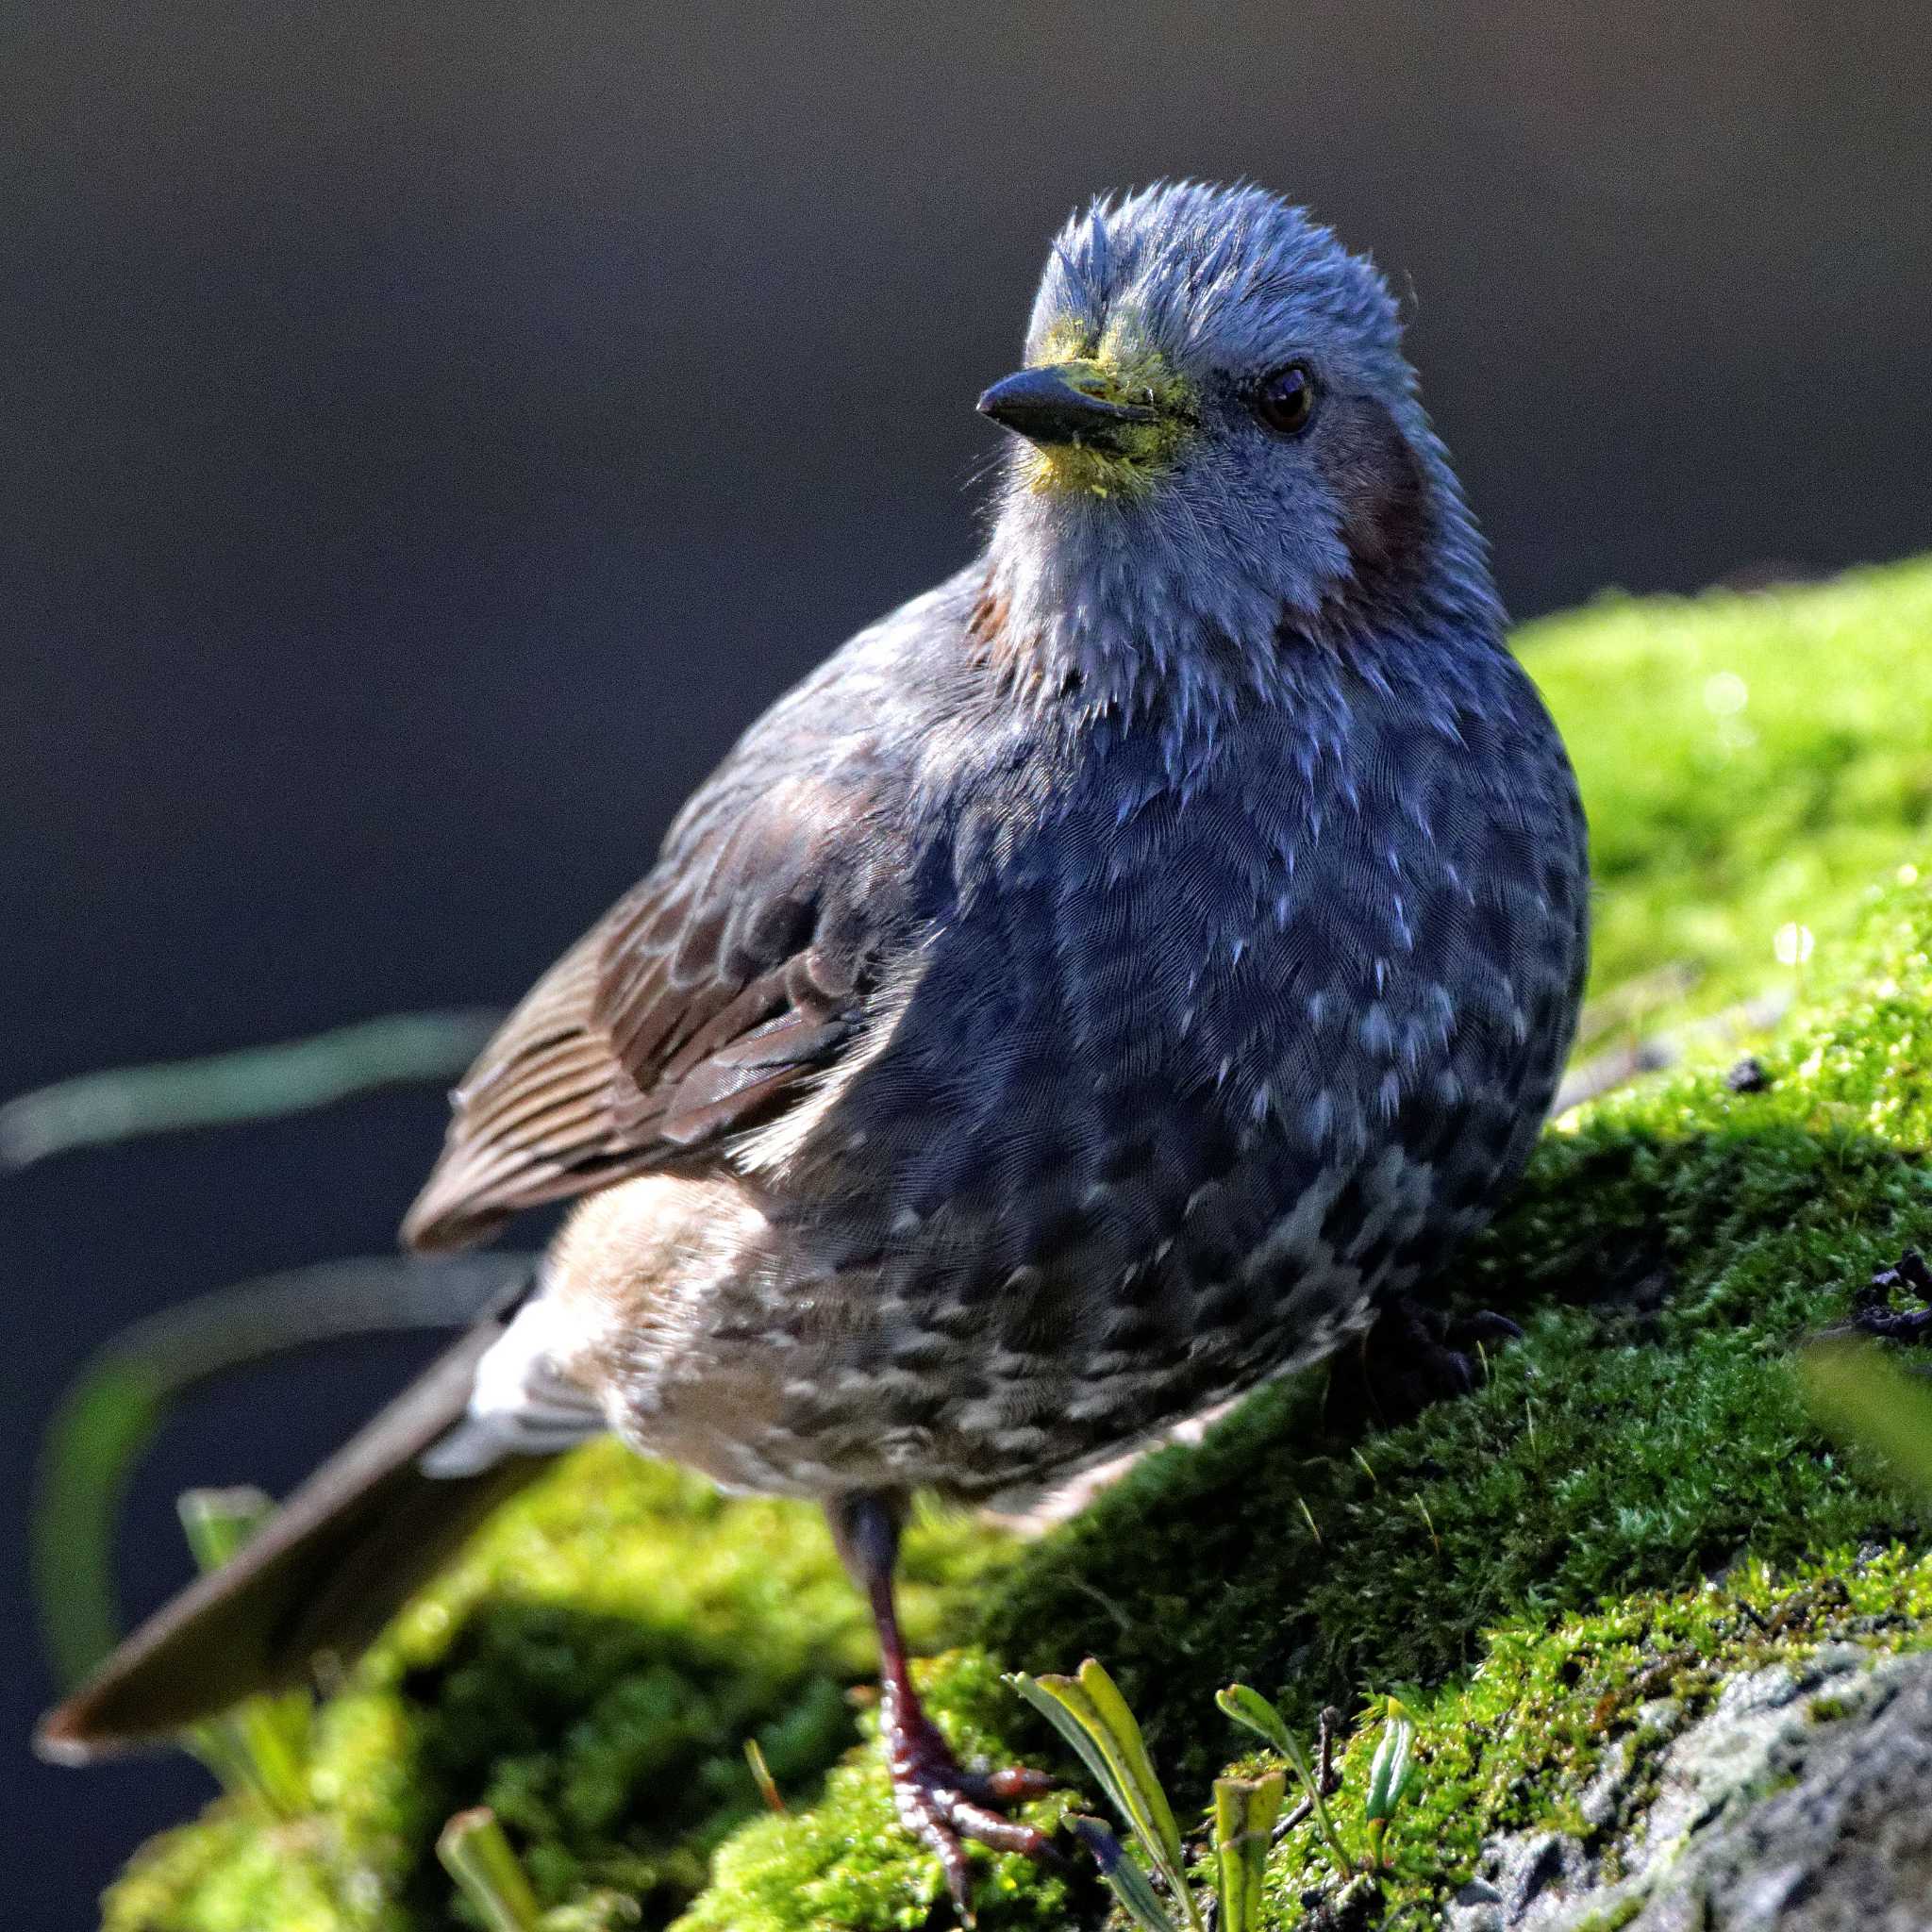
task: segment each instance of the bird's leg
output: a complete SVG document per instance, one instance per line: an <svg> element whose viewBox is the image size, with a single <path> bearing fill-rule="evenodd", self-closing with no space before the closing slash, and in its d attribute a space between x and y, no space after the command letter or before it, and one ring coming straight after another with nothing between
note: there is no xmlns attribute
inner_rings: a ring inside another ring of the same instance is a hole
<svg viewBox="0 0 1932 1932"><path fill-rule="evenodd" d="M858 1492L827 1505L834 1540L848 1571L870 1605L881 1650L880 1731L901 1823L936 1854L960 1917L972 1924L965 1840L1058 1863L1058 1857L1043 1832L1003 1817L994 1807L1040 1796L1054 1787L1045 1774L1020 1767L973 1774L961 1769L945 1739L925 1714L914 1688L894 1606L893 1580L902 1511L898 1502L877 1494Z"/></svg>
<svg viewBox="0 0 1932 1932"><path fill-rule="evenodd" d="M1353 1363L1340 1363L1329 1393L1331 1413L1344 1413L1362 1405L1383 1426L1409 1420L1434 1402L1472 1392L1480 1378L1470 1350L1521 1339L1523 1330L1507 1317L1486 1310L1457 1319L1415 1297L1405 1294L1392 1296L1364 1339Z"/></svg>

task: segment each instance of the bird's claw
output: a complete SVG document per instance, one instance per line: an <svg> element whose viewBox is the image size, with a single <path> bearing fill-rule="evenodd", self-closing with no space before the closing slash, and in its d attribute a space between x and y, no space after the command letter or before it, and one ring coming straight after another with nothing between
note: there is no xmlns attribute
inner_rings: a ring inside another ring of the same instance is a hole
<svg viewBox="0 0 1932 1932"><path fill-rule="evenodd" d="M1907 1345L1932 1341L1932 1267L1919 1250L1909 1249L1892 1265L1874 1272L1866 1286L1858 1291L1851 1319L1824 1331L1825 1339L1858 1337ZM1895 1292L1915 1295L1922 1305L1914 1308L1899 1308L1892 1303Z"/></svg>
<svg viewBox="0 0 1932 1932"><path fill-rule="evenodd" d="M1051 1866L1063 1862L1044 1832L1006 1817L996 1807L1035 1799L1055 1789L1055 1781L1043 1773L1019 1766L978 1774L962 1770L938 1728L921 1714L892 1728L886 1741L896 1811L903 1824L938 1857L948 1890L963 1924L974 1922L965 1842L977 1842L1002 1852L1016 1852Z"/></svg>
<svg viewBox="0 0 1932 1932"><path fill-rule="evenodd" d="M1330 1407L1342 1410L1363 1403L1385 1425L1408 1420L1434 1402L1471 1393L1480 1383L1477 1352L1523 1338L1523 1329L1505 1316L1487 1310L1456 1317L1407 1293L1393 1297L1361 1344L1353 1374L1331 1384Z"/></svg>
<svg viewBox="0 0 1932 1932"><path fill-rule="evenodd" d="M1932 1339L1932 1307L1909 1310L1874 1307L1859 1311L1846 1326L1851 1331L1877 1340L1907 1344L1920 1343Z"/></svg>

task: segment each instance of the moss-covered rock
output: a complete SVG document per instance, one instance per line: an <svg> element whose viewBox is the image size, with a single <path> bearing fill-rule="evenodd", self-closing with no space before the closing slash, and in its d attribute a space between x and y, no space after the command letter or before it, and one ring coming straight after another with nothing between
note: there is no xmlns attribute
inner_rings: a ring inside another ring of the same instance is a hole
<svg viewBox="0 0 1932 1932"><path fill-rule="evenodd" d="M1918 1507L1811 1423L1789 1369L1790 1347L1914 1241L1932 1245L1932 891L1912 868L1932 850L1932 570L1918 563L1788 594L1605 606L1536 628L1525 650L1578 755L1603 880L1598 991L1669 984L1677 1004L1724 1004L1777 974L1772 936L1789 923L1817 935L1796 1011L1756 1050L1764 1079L1736 1092L1714 1058L1570 1116L1549 1134L1510 1212L1455 1267L1448 1292L1524 1324L1474 1393L1381 1427L1345 1370L1262 1391L1196 1447L1159 1451L1068 1524L1031 1544L959 1520L924 1519L908 1541L908 1610L935 1711L968 1750L1064 1761L999 1673L1104 1659L1137 1709L1184 1823L1200 1821L1214 1774L1256 1762L1211 1698L1231 1678L1257 1684L1305 1731L1322 1707L1398 1691L1418 1717L1422 1782L1392 1830L1387 1869L1345 1889L1305 1826L1274 1853L1267 1886L1278 1923L1434 1924L1499 1835L1558 1831L1591 1846L1618 1822L1588 1815L1614 1750L1627 1788L1662 1699L1694 1717L1735 1674L1794 1664L1824 1642L1912 1647L1932 1631L1932 1571ZM488 1802L506 1822L558 1926L666 1923L734 1932L924 1925L942 1897L933 1863L896 1828L877 1752L858 1748L871 1641L815 1515L792 1505L723 1502L697 1482L595 1448L507 1509L320 1713L304 1818L271 1825L232 1799L142 1852L107 1903L114 1932L222 1932L233 1926L414 1928L466 1923L430 1848L449 1811ZM979 1901L987 1926L1099 1924L1108 1899L1093 1880L987 1858ZM1373 1725L1345 1750L1338 1820L1355 1829ZM791 1809L765 1815L741 1750L756 1739Z"/></svg>
<svg viewBox="0 0 1932 1932"><path fill-rule="evenodd" d="M1716 1629L1688 1696L1651 1698L1619 1728L1572 1820L1503 1836L1484 1846L1476 1875L1457 1893L1443 1919L1447 1932L1680 1932L1689 1925L1778 1927L1780 1932L1827 1932L1827 1928L1924 1926L1932 1881L1932 1652L1886 1657L1869 1641L1827 1643L1757 1668L1746 1668ZM1885 1609L1855 1615L1850 1591L1839 1607L1845 1624L1863 1633L1909 1621L1924 1593L1907 1584Z"/></svg>
<svg viewBox="0 0 1932 1932"><path fill-rule="evenodd" d="M1601 1014L1625 1016L1670 1003L1687 984L1691 1007L1713 1008L1758 991L1774 969L1774 936L1788 922L1842 937L1857 895L1898 863L1932 820L1932 558L1853 573L1826 585L1765 594L1712 593L1693 600L1610 598L1527 627L1516 640L1571 743L1589 814L1597 893L1592 992L1633 995L1601 1003Z"/></svg>

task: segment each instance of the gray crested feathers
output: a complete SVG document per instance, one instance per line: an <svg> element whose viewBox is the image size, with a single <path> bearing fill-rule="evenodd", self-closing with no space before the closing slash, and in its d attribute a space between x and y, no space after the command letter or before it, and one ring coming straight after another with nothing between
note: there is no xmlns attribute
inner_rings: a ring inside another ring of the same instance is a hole
<svg viewBox="0 0 1932 1932"><path fill-rule="evenodd" d="M1304 212L1256 188L1180 182L1095 203L1056 238L1026 332L1025 360L1070 338L1097 343L1124 324L1195 387L1204 432L1166 486L1131 500L1049 496L1031 487L1022 450L1008 463L989 548L991 591L1048 675L1077 672L1106 698L1132 707L1148 689L1262 681L1278 663L1282 634L1408 638L1452 665L1462 651L1500 638L1504 623L1482 541L1402 353L1397 305L1380 275ZM1257 381L1295 359L1308 360L1323 390L1323 419L1298 451L1254 425L1247 400Z"/></svg>

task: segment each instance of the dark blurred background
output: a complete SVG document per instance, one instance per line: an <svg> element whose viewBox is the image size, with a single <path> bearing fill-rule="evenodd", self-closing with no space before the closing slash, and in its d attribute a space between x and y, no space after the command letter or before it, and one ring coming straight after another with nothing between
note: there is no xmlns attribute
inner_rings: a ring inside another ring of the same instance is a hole
<svg viewBox="0 0 1932 1932"><path fill-rule="evenodd" d="M508 1001L647 862L670 811L757 709L858 625L955 567L975 541L974 476L996 437L971 403L1012 361L1047 234L1090 192L1167 174L1253 176L1309 203L1410 291L1413 352L1523 616L1616 586L1681 590L1768 564L1808 572L1907 553L1932 539L1931 28L1922 6L1556 9L1442 0L1387 6L750 9L730 18L637 6L14 5L0 15L0 1095L92 1067L282 1038L393 1008ZM109 1331L168 1301L277 1265L384 1249L441 1131L440 1096L417 1091L277 1124L67 1157L1 1183L7 1509L20 1523L33 1441L61 1381ZM402 1373L406 1348L374 1343L238 1382L171 1424L129 1501L124 1587L145 1607L186 1571L170 1501L190 1481L290 1482ZM15 1831L6 1890L13 1924L80 1926L119 1858L208 1788L180 1757L83 1776L29 1766L19 1742L46 1687L12 1569L0 1800Z"/></svg>

